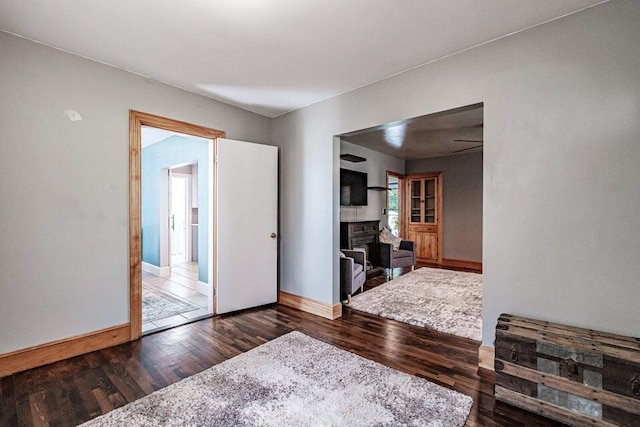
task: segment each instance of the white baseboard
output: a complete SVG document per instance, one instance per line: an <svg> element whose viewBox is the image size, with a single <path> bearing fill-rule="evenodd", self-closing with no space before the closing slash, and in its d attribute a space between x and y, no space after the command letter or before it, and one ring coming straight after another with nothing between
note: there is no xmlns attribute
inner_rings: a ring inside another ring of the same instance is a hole
<svg viewBox="0 0 640 427"><path fill-rule="evenodd" d="M149 263L143 261L141 264L142 271L144 271L150 273L159 277L169 277L171 273L170 268L171 267L159 267Z"/></svg>
<svg viewBox="0 0 640 427"><path fill-rule="evenodd" d="M197 291L202 294L209 296L211 296L210 285L207 283L203 283L205 282L198 281L197 284Z"/></svg>

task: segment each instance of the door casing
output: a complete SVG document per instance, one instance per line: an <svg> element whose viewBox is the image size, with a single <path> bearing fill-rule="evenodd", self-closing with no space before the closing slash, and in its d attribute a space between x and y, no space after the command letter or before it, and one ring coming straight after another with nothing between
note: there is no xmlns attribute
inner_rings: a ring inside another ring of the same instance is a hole
<svg viewBox="0 0 640 427"><path fill-rule="evenodd" d="M142 261L141 246L141 156L142 152L141 139L141 129L143 125L205 138L211 141L210 153L214 153L215 139L225 137L225 133L219 130L133 110L129 111L129 235L129 268L130 309L129 320L131 341L140 338L142 334L142 275L141 265ZM215 186L212 192L215 199ZM213 209L209 213L213 217ZM209 253L210 258L215 254ZM210 223L215 224L212 218Z"/></svg>

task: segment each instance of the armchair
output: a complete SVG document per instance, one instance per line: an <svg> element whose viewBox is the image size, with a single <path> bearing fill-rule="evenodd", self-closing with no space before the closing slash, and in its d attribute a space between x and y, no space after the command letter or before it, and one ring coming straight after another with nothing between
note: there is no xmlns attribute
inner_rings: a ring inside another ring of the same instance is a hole
<svg viewBox="0 0 640 427"><path fill-rule="evenodd" d="M366 254L364 250L350 250L342 249L341 251L345 256L340 258L340 272L341 294L341 300L347 300L347 304L351 304L351 296L359 287L362 292L363 285L366 280Z"/></svg>
<svg viewBox="0 0 640 427"><path fill-rule="evenodd" d="M379 248L380 266L384 267L388 269L388 278L391 279L391 269L401 267L408 267L410 266L413 271L416 261L415 242L413 241L402 240L398 251L394 251L392 245L387 243L380 243Z"/></svg>

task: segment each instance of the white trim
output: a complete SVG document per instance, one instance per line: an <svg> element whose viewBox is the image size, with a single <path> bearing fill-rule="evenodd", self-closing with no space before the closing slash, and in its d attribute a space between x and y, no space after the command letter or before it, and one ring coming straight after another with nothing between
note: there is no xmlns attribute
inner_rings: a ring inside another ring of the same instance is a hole
<svg viewBox="0 0 640 427"><path fill-rule="evenodd" d="M155 265L142 261L141 265L142 269L142 271L150 273L159 277L164 277L162 278L168 277L171 275L171 271L170 267L159 267Z"/></svg>
<svg viewBox="0 0 640 427"><path fill-rule="evenodd" d="M198 280L197 285L197 291L202 294L206 295L210 297L211 295L210 289L211 289L210 285L207 283L202 282Z"/></svg>
<svg viewBox="0 0 640 427"><path fill-rule="evenodd" d="M163 168L159 178L160 190L159 204L160 214L159 212L160 222L159 232L160 238L160 267L170 267L170 231L170 209L169 205L170 197L169 195L170 191L170 168Z"/></svg>

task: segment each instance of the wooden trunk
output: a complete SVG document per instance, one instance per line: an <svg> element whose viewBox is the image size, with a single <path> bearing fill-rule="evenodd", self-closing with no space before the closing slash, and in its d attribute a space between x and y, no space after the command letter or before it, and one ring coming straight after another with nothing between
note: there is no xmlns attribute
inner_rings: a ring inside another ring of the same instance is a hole
<svg viewBox="0 0 640 427"><path fill-rule="evenodd" d="M497 400L528 410L573 426L640 426L640 339L502 314L498 319L495 344L495 369L496 373L495 394Z"/></svg>

